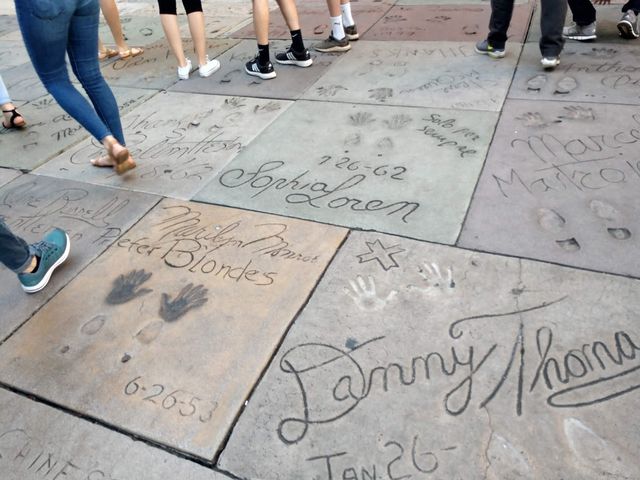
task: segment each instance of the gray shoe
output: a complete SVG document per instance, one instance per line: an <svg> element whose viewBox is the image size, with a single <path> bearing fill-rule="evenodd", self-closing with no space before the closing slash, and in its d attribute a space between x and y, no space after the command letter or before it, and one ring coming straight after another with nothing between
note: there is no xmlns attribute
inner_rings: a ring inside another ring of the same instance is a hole
<svg viewBox="0 0 640 480"><path fill-rule="evenodd" d="M586 25L582 26L572 22L572 24L563 28L563 35L565 38L580 41L586 41L593 40L597 38L596 31L596 22Z"/></svg>
<svg viewBox="0 0 640 480"><path fill-rule="evenodd" d="M344 28L346 36L347 37L349 41L355 41L359 39L359 35L355 24L352 26L345 26Z"/></svg>
<svg viewBox="0 0 640 480"><path fill-rule="evenodd" d="M638 18L634 11L630 10L624 13L621 19L617 24L620 36L626 39L634 39L639 37Z"/></svg>
<svg viewBox="0 0 640 480"><path fill-rule="evenodd" d="M327 39L320 42L312 47L317 51L326 53L335 52L345 52L350 50L351 46L346 35L342 40L338 40L331 35Z"/></svg>

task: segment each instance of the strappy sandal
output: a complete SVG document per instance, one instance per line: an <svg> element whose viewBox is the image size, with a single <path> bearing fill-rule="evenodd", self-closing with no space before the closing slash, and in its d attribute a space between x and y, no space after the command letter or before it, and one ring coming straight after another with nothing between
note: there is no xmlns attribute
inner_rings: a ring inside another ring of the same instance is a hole
<svg viewBox="0 0 640 480"><path fill-rule="evenodd" d="M16 108L6 110L2 110L2 114L9 113L13 114L9 120L9 126L6 125L3 117L2 126L6 129L10 129L14 128L19 129L26 127L26 122L23 116L18 112ZM16 124L16 119L22 119L22 124Z"/></svg>
<svg viewBox="0 0 640 480"><path fill-rule="evenodd" d="M119 53L118 51L110 48L105 48L104 50L100 51L99 52L98 57L100 61L101 61L112 58L118 55Z"/></svg>
<svg viewBox="0 0 640 480"><path fill-rule="evenodd" d="M134 47L118 52L119 56L120 59L124 59L131 58L138 56L144 53L144 49L139 47Z"/></svg>
<svg viewBox="0 0 640 480"><path fill-rule="evenodd" d="M107 150L109 158L113 161L113 167L117 174L120 175L136 167L136 163L130 156L129 150L124 146L121 151L117 154L112 153L112 147Z"/></svg>

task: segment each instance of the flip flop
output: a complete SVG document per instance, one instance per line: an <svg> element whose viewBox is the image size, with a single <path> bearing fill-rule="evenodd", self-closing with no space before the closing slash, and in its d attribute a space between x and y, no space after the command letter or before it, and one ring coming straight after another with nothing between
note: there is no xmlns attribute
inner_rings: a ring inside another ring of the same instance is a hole
<svg viewBox="0 0 640 480"><path fill-rule="evenodd" d="M9 126L6 125L3 117L2 126L6 129L13 129L11 128L21 129L26 127L26 122L21 114L15 108L7 110L2 110L2 113L12 113L11 117L9 120ZM22 124L16 124L16 119L22 119Z"/></svg>
<svg viewBox="0 0 640 480"><path fill-rule="evenodd" d="M139 47L133 47L123 51L119 51L119 55L120 59L124 59L131 58L138 56L144 53L144 49Z"/></svg>
<svg viewBox="0 0 640 480"><path fill-rule="evenodd" d="M118 55L118 51L110 48L106 48L102 51L99 51L98 56L99 60L101 61L112 58Z"/></svg>

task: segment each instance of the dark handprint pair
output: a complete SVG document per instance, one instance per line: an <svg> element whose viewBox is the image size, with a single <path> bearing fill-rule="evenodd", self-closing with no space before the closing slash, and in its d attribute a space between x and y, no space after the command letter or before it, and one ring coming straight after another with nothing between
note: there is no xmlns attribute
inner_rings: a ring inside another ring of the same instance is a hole
<svg viewBox="0 0 640 480"><path fill-rule="evenodd" d="M160 317L167 322L174 322L184 315L190 310L203 306L208 300L207 296L208 290L202 285L195 286L189 282L173 299L168 293L163 293L161 297L161 304L159 312ZM141 270L133 270L126 274L121 274L114 280L112 289L109 293L106 299L107 303L113 305L124 304L136 298L148 294L154 290L140 287L151 278L152 273Z"/></svg>

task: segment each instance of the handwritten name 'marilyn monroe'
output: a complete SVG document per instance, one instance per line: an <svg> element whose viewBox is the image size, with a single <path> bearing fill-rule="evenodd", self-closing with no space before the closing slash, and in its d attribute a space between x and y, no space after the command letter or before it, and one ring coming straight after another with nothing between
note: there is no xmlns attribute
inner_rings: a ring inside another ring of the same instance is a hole
<svg viewBox="0 0 640 480"><path fill-rule="evenodd" d="M548 395L545 403L554 408L577 408L606 402L640 388L640 340L625 331L616 331L609 340L598 339L556 356L552 355L554 331L546 326L537 329L530 345L524 328L523 315L565 301L564 297L517 311L463 318L450 324L449 335L453 342L463 337L462 325L469 322L494 321L511 317L520 319L508 357L502 358L497 353L498 343L493 343L482 349L475 345L462 346L453 344L448 352L435 351L413 357L407 362L390 362L370 368L357 358L362 351L381 341L384 337L374 338L351 349L347 349L321 343L307 343L295 346L284 353L280 360L279 369L294 380L299 397L295 404L301 407L300 414L282 419L277 428L279 439L286 444L296 444L306 436L311 426L332 423L346 416L361 405L368 397L382 392L393 395L394 391L428 383L435 377L451 379L452 385L448 391L442 392L444 409L451 416L461 415L473 404L483 408L490 404L507 385L516 385L514 403L516 415L522 415L525 394L532 394L545 387ZM534 351L536 358L533 369L527 369L525 351ZM529 379L526 372L533 373Z"/></svg>

